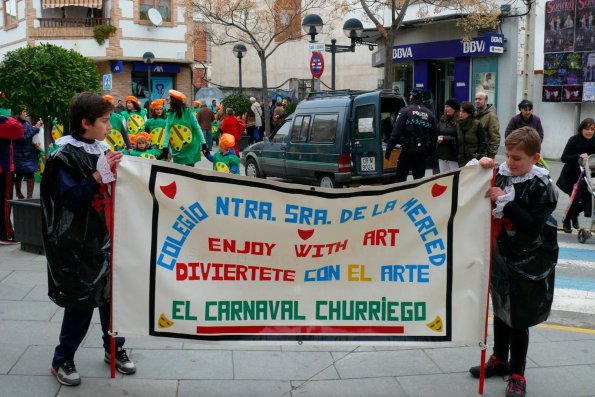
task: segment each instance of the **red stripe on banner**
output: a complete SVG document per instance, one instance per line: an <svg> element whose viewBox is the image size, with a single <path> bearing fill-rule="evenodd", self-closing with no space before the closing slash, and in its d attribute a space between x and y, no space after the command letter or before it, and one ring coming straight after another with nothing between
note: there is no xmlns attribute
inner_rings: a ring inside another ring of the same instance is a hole
<svg viewBox="0 0 595 397"><path fill-rule="evenodd" d="M211 326L213 327L197 326L197 334L207 335L228 334L342 334L346 333L357 334L404 334L404 326Z"/></svg>

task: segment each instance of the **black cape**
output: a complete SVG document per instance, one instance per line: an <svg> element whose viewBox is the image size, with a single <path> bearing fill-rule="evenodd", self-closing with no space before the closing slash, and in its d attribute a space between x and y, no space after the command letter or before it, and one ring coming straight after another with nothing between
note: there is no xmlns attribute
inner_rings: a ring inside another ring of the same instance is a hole
<svg viewBox="0 0 595 397"><path fill-rule="evenodd" d="M514 223L509 227L501 227L492 256L491 293L494 315L501 319L512 328L525 328L541 323L548 318L551 308L554 292L555 268L558 256L557 231L557 223L551 215L557 204L557 191L548 176L536 176L529 180L514 184L515 194L515 202L534 219L539 226L537 237L531 240L523 233L519 233ZM511 176L497 175L496 186L503 187L509 184Z"/></svg>
<svg viewBox="0 0 595 397"><path fill-rule="evenodd" d="M106 223L105 206L109 203L106 185L100 185L100 191L88 204L71 211L64 207L60 195L57 178L57 164L67 167L73 176L80 181L88 177L95 171L99 156L87 153L84 149L69 145L61 147L48 158L41 184L41 202L43 214L42 231L47 260L48 278L48 294L51 300L62 307L81 308L92 308L109 302L110 240Z"/></svg>

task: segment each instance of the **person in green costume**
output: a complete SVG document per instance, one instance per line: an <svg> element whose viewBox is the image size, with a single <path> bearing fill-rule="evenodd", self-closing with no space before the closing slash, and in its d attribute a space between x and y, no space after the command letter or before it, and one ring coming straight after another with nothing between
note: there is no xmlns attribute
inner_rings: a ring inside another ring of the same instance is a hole
<svg viewBox="0 0 595 397"><path fill-rule="evenodd" d="M114 111L111 113L110 118L111 129L106 138L106 142L110 145L111 149L115 151L119 151L123 149L129 149L132 147L130 142L124 117ZM102 97L113 105L114 105L114 98L110 95L105 95Z"/></svg>
<svg viewBox="0 0 595 397"><path fill-rule="evenodd" d="M150 139L150 135L144 131L133 136L134 145L133 149L125 150L123 154L150 159L157 159L162 152L162 151L156 148L151 147Z"/></svg>
<svg viewBox="0 0 595 397"><path fill-rule="evenodd" d="M152 149L160 150L160 153L157 157L157 159L170 161L171 157L169 146L169 136L166 132L166 117L164 107L165 99L157 99L150 104L151 112L151 117L146 121L145 128L145 132L149 133L150 137L150 141Z"/></svg>
<svg viewBox="0 0 595 397"><path fill-rule="evenodd" d="M240 174L240 161L238 157L232 149L235 145L235 139L233 135L225 133L221 135L219 145L219 152L215 153L215 155L207 154L207 159L213 163L213 170L221 172Z"/></svg>
<svg viewBox="0 0 595 397"><path fill-rule="evenodd" d="M121 115L125 118L128 134L136 134L145 131L146 109L141 109L141 105L138 99L134 96L129 96L125 98L126 110L122 111Z"/></svg>
<svg viewBox="0 0 595 397"><path fill-rule="evenodd" d="M169 90L170 104L170 109L168 113L166 125L165 129L170 139L170 146L174 163L192 166L201 160L201 151L206 156L210 154L207 148L205 139L196 119L189 108L184 103L186 96L182 93L176 90Z"/></svg>

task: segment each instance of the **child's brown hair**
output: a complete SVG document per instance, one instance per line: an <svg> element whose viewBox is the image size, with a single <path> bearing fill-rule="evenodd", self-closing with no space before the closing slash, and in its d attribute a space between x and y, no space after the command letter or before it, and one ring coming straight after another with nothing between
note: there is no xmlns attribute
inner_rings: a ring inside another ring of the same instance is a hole
<svg viewBox="0 0 595 397"><path fill-rule="evenodd" d="M506 137L505 146L508 149L518 148L520 150L524 151L527 155L531 156L541 152L541 141L539 135L535 129L530 127L525 126L513 131Z"/></svg>

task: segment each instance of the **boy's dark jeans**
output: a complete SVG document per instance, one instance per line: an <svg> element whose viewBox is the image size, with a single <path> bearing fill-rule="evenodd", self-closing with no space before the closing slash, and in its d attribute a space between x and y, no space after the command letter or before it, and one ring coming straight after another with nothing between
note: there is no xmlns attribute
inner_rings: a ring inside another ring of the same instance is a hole
<svg viewBox="0 0 595 397"><path fill-rule="evenodd" d="M529 328L514 329L509 327L505 322L495 315L493 324L494 334L494 354L502 363L508 360L510 350L510 373L524 376L524 374L529 342Z"/></svg>
<svg viewBox="0 0 595 397"><path fill-rule="evenodd" d="M60 335L60 344L56 347L52 363L52 367L57 368L65 362L74 360L74 356L80 344L83 340L89 328L93 314L94 308L86 309L76 309L67 307L64 311L64 315ZM102 332L103 345L105 352L110 353L110 342L108 333L110 320L110 303L98 307L99 310ZM121 337L116 337L116 349L124 345L125 339Z"/></svg>

